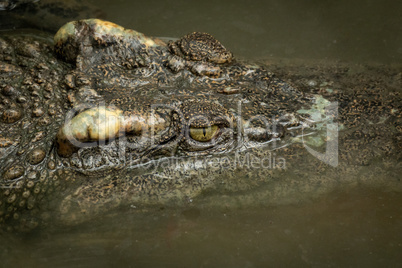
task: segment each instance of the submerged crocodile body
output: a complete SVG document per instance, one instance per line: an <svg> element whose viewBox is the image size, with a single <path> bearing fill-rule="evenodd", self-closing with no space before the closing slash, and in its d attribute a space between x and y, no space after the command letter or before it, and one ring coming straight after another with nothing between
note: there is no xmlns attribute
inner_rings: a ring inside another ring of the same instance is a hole
<svg viewBox="0 0 402 268"><path fill-rule="evenodd" d="M318 147L331 137L320 130L320 125L329 120L324 108L330 104L322 95L331 98L330 94L319 89L301 91L277 78L263 67L236 60L228 50L210 35L201 33L189 34L179 40L167 43L105 21L92 19L72 22L62 27L54 37L54 46L47 35L39 36L4 35L0 41L0 85L2 101L0 106L0 224L12 230L28 230L47 223L51 218L64 223L76 223L123 206L188 202L203 192L217 189L239 191L272 182L275 173L287 168L288 160L300 155L297 146L287 146L302 139L310 145L314 143ZM383 112L390 115L394 130L400 132L398 105L385 105ZM340 111L340 117L348 127L353 125L350 106ZM329 155L322 164L324 170L328 164L336 165L335 155ZM341 92L334 99L340 101L341 106L351 102L351 98L343 99ZM272 159L273 151L279 148L286 158ZM354 100L356 110L373 106ZM394 140L390 146L392 152L401 144Z"/></svg>

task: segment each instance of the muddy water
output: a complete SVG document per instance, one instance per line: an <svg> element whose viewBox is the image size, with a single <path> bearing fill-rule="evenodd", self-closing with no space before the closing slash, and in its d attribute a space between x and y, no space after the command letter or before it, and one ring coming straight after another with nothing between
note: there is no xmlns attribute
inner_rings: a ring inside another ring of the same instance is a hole
<svg viewBox="0 0 402 268"><path fill-rule="evenodd" d="M177 37L193 31L205 31L217 37L238 56L257 59L273 57L284 58L295 58L338 59L350 61L371 61L385 63L402 61L402 18L399 13L402 8L402 1L390 1L386 4L380 1L370 0L346 1L321 1L317 0L303 1L284 0L252 1L187 1L183 0L169 1L155 0L137 2L123 1L114 1L112 5L107 1L92 1L98 6L106 11L106 18L127 27L155 36L170 36Z"/></svg>
<svg viewBox="0 0 402 268"><path fill-rule="evenodd" d="M174 209L151 209L140 214L135 212L113 215L100 221L92 222L74 229L68 229L55 233L42 232L26 238L15 238L9 242L8 250L2 253L2 267L121 267L215 267L219 266L242 267L260 267L289 265L300 267L352 267L356 266L375 267L384 266L397 267L401 260L400 253L402 249L401 229L402 221L401 194L378 189L362 188L350 191L337 191L305 203L279 206L261 206L242 209L223 208L219 209L202 208Z"/></svg>
<svg viewBox="0 0 402 268"><path fill-rule="evenodd" d="M338 171L343 179L327 192L301 191L296 188L276 202L262 200L260 196L269 191L268 187L239 193L209 194L180 207L148 207L124 209L75 227L57 226L27 234L1 234L0 267L73 267L115 267L195 267L228 266L232 267L301 266L311 267L398 266L402 261L402 198L400 181L401 167L396 153L393 165L382 171L376 160L356 173L352 166L349 172L333 168L324 175L336 177ZM255 1L251 2L229 1L214 2L200 1L194 3L187 1L144 1L140 3L129 1L96 1L97 6L105 11L107 19L154 36L179 36L195 30L212 33L237 55L242 58L265 59L276 58L278 74L281 68L289 68L294 57L310 63L312 59L342 61L356 69L356 64L371 62L394 65L402 60L400 2L392 1L386 5L378 1L331 1ZM306 177L313 176L315 167L312 163L308 169L298 170L295 166L283 176L302 174ZM392 181L392 183L360 183L370 176L375 176L375 181ZM248 197L247 202L239 202L239 195ZM304 69L298 72L307 76L309 72ZM277 59L287 58L286 64ZM395 69L401 73L400 66Z"/></svg>

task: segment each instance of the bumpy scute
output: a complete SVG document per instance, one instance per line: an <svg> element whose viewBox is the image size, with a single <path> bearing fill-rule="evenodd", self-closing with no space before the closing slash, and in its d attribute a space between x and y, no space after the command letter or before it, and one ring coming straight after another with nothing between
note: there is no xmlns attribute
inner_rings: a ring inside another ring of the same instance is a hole
<svg viewBox="0 0 402 268"><path fill-rule="evenodd" d="M141 33L130 29L126 29L114 23L97 19L89 19L85 20L69 22L60 28L54 37L55 50L62 58L69 62L75 62L77 55L84 52L86 47L101 45L107 45L108 43L123 42L134 42L142 44L147 47L153 47L158 46L157 42Z"/></svg>
<svg viewBox="0 0 402 268"><path fill-rule="evenodd" d="M20 165L14 165L7 169L2 176L2 177L5 181L12 180L19 178L24 174L25 168Z"/></svg>
<svg viewBox="0 0 402 268"><path fill-rule="evenodd" d="M4 111L3 112L1 118L3 122L8 123L13 123L17 121L22 117L22 113L20 109L12 108L11 108Z"/></svg>
<svg viewBox="0 0 402 268"><path fill-rule="evenodd" d="M68 156L72 154L78 146L84 146L84 143L102 141L113 139L119 136L119 133L124 130L124 127L122 115L122 111L117 109L112 109L104 107L96 107L84 111L75 116L61 127L57 135L58 154L62 156Z"/></svg>
<svg viewBox="0 0 402 268"><path fill-rule="evenodd" d="M199 61L205 61L219 64L226 63L230 63L233 59L233 54L224 47L221 43L208 33L194 32L184 36L179 40L175 42L169 42L169 47L172 53L183 57L188 60Z"/></svg>
<svg viewBox="0 0 402 268"><path fill-rule="evenodd" d="M42 162L44 159L46 155L46 153L43 148L37 148L33 150L28 154L27 161L32 165L36 165Z"/></svg>

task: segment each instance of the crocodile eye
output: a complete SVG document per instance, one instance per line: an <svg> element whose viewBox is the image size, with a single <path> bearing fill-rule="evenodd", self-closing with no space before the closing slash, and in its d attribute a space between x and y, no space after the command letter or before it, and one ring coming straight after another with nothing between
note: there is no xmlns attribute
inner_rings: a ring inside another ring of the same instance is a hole
<svg viewBox="0 0 402 268"><path fill-rule="evenodd" d="M205 127L190 127L190 134L191 138L197 141L202 142L207 142L211 140L217 133L219 128L218 127L217 125L211 125L213 126Z"/></svg>

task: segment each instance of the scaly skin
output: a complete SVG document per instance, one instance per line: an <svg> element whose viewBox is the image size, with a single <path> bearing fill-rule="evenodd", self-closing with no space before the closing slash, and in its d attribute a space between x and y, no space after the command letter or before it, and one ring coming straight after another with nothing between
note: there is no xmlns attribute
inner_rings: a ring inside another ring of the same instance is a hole
<svg viewBox="0 0 402 268"><path fill-rule="evenodd" d="M312 138L305 137L306 141L322 144L325 138L314 121L324 113L322 105L329 102L317 94L325 95L320 91L302 92L277 78L263 67L238 61L219 63L219 72L210 77L210 72L193 72L198 63L190 58L179 68L172 70L172 49L162 41L105 21L92 19L68 23L54 36L54 47L46 37L35 37L4 35L0 41L0 86L2 97L0 108L0 224L11 230L30 230L39 225L45 226L50 222L74 224L117 208L135 204L160 204L181 203L197 197L201 192L214 190L237 191L273 182L285 164L280 158L276 164L279 169L256 168L245 164L251 159L256 161L270 157L273 149L283 147L279 151L290 160L301 154L299 145L287 146L297 142L301 126L308 127L304 132L317 132ZM341 107L351 99L340 94L325 94L327 99L340 100ZM400 116L394 104L383 107L393 120ZM350 105L348 109L340 111L341 119L350 125ZM320 164L316 170L327 170L326 164ZM272 198L278 195L273 186ZM356 101L357 110L361 105Z"/></svg>

